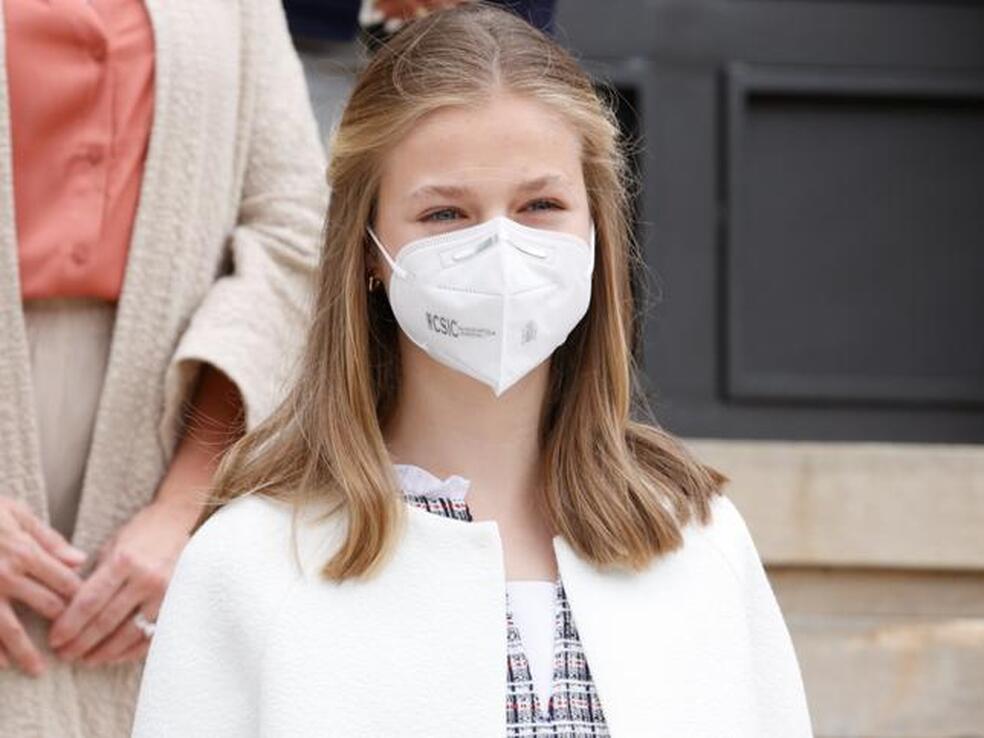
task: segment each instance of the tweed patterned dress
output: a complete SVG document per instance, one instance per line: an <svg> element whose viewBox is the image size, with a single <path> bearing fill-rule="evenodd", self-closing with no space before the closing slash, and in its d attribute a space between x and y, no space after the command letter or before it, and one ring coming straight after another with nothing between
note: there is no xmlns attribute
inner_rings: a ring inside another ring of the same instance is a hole
<svg viewBox="0 0 984 738"><path fill-rule="evenodd" d="M609 732L562 582L559 577L555 584L554 659L551 695L547 705L542 705L535 687L518 628L514 622L507 592L506 598L507 672L507 692L505 699L507 738L564 738L609 737ZM468 487L468 481L458 476L442 481L422 469L408 465L396 465L396 469L407 503L436 514L464 521L473 520L464 497Z"/></svg>

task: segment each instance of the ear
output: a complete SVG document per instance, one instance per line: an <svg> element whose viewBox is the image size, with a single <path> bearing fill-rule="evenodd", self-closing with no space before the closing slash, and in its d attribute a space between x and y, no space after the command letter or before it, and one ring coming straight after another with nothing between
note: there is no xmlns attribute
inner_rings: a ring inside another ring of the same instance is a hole
<svg viewBox="0 0 984 738"><path fill-rule="evenodd" d="M364 256L367 272L374 275L380 279L384 286L389 284L391 274L393 269L388 260L381 254L382 244L378 245L366 228L365 245L366 251Z"/></svg>
<svg viewBox="0 0 984 738"><path fill-rule="evenodd" d="M367 242L364 251L364 262L367 273L375 274L377 276L381 276L381 268L379 254L371 240L367 237Z"/></svg>

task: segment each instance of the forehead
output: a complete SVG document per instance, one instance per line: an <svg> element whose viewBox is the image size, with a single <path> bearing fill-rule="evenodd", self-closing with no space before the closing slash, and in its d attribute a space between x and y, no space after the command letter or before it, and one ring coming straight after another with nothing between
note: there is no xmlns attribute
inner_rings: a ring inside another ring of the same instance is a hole
<svg viewBox="0 0 984 738"><path fill-rule="evenodd" d="M520 184L538 178L548 178L560 186L583 189L580 137L570 123L541 103L514 95L496 94L483 104L467 107L450 107L431 112L419 120L405 137L387 153L382 162L381 191L393 195L405 195L433 183L450 183L479 186L483 184Z"/></svg>

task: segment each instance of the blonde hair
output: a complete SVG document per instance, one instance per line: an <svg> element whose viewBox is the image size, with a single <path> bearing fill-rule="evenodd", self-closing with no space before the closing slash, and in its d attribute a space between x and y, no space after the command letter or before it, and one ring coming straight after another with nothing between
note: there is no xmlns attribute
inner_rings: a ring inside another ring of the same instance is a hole
<svg viewBox="0 0 984 738"><path fill-rule="evenodd" d="M251 491L297 502L322 499L347 512L347 536L322 571L333 580L370 575L385 558L405 513L382 433L401 388L397 329L384 292L367 290L368 249L366 227L372 220L382 157L422 115L447 107L479 105L500 89L538 102L561 114L581 136L583 173L596 232L596 258L589 312L551 359L549 387L542 411L543 509L553 527L580 555L598 564L639 568L682 545L682 527L694 518L707 522L711 500L725 478L690 458L678 442L658 427L629 417L638 401L630 345L635 329L630 273L629 176L614 115L571 56L550 39L509 12L475 2L415 20L376 53L358 79L333 138L329 178L332 190L313 319L296 383L276 412L234 445L219 467L210 503L198 524L225 502Z"/></svg>

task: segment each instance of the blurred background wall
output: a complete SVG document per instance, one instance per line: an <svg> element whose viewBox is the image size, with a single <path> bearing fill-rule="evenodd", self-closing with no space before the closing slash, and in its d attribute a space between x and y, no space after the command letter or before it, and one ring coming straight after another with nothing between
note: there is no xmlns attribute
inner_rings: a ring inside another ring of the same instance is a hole
<svg viewBox="0 0 984 738"><path fill-rule="evenodd" d="M554 32L617 98L624 130L636 140L638 233L651 281L639 351L657 417L732 479L729 491L749 523L790 626L802 667L818 737L984 737L984 257L984 2L881 0L557 0ZM312 25L328 6L345 7L345 0L293 0L287 4L326 136L361 61L355 43Z"/></svg>

